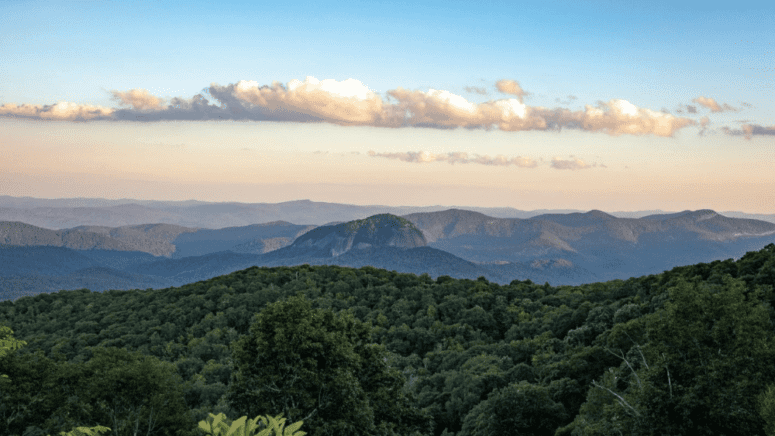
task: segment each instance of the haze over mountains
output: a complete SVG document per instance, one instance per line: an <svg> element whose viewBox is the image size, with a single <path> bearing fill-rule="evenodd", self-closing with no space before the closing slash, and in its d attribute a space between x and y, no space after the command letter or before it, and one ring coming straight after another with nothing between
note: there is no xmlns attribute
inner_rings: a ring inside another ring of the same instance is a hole
<svg viewBox="0 0 775 436"><path fill-rule="evenodd" d="M761 220L734 218L708 210L647 214L639 218L619 217L600 211L561 213L533 213L529 218L504 218L458 208L418 212L416 208L392 208L411 211L401 217L391 213L375 214L365 218L337 223L339 218L360 214L380 207L343 205L303 201L266 205L189 202L125 205L103 200L84 200L81 206L70 200L4 199L0 197L0 214L16 214L61 223L79 219L87 220L69 228L53 229L18 221L0 221L0 300L14 299L21 295L85 287L94 290L174 287L249 267L309 264L334 264L353 267L370 266L437 277L441 275L473 279L482 276L499 283L528 279L540 283L547 281L553 285L585 283L657 273L676 266L738 257L775 241L775 223ZM214 228L206 228L166 223L150 223L107 226L99 224L116 213L127 223L150 214L172 220L212 224L217 217L235 221L259 220L268 215L275 218L286 212L292 217L306 216L321 211L316 220L335 224L323 225L289 219Z"/></svg>
<svg viewBox="0 0 775 436"><path fill-rule="evenodd" d="M278 203L218 203L195 201L151 201L127 199L117 200L79 198L69 199L42 199L27 197L0 196L0 221L18 221L50 229L66 229L84 225L115 227L155 223L171 224L188 227L216 229L266 223L274 221L285 221L297 224L321 225L333 222L342 222L365 218L376 214L389 213L400 216L414 213L442 211L450 209L464 209L499 218L530 218L541 214L583 212L569 209L525 211L507 207L491 208L451 206L403 207L373 205L364 206L303 200ZM740 212L721 212L724 216L762 220L775 223L775 214L748 214ZM659 210L630 212L610 212L614 216L624 218L638 218L649 215L671 213Z"/></svg>

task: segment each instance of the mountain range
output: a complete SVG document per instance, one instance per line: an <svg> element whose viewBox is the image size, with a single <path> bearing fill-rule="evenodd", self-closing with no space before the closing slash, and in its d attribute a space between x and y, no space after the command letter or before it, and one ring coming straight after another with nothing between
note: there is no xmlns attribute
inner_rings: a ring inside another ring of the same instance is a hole
<svg viewBox="0 0 775 436"><path fill-rule="evenodd" d="M357 205L300 200L277 203L256 203L185 201L157 201L126 199L115 200L82 198L60 199L44 199L28 197L0 196L0 221L18 221L49 229L66 229L84 225L116 227L154 223L171 224L188 227L218 229L226 227L237 227L276 221L322 225L333 222L345 222L384 213L389 213L400 216L416 213L461 209L477 212L496 218L529 218L544 214L575 213L584 211L570 209L525 211L509 207L492 207L430 206L422 207L371 205ZM775 223L775 214L750 214L734 211L720 212L727 217L756 219ZM628 212L610 212L611 215L621 218L638 218L650 215L672 213L660 210Z"/></svg>
<svg viewBox="0 0 775 436"><path fill-rule="evenodd" d="M677 266L737 257L775 241L775 223L760 220L728 217L710 210L650 214L637 218L622 218L600 211L538 214L527 218L499 218L475 211L454 208L441 211L415 212L400 216L385 212L365 218L325 224L294 224L284 220L214 229L163 223L111 227L87 223L64 229L51 229L16 221L0 221L0 300L63 289L88 288L92 290L164 288L202 280L253 266L271 266L309 264L332 264L355 267L370 266L403 272L474 279L481 276L500 284L522 279L555 285L571 285L658 273ZM180 207L217 207L195 203Z"/></svg>

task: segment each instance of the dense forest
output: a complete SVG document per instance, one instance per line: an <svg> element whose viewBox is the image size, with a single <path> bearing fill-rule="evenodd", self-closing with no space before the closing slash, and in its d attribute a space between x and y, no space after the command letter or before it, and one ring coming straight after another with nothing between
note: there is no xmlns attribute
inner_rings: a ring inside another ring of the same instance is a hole
<svg viewBox="0 0 775 436"><path fill-rule="evenodd" d="M446 435L775 435L775 313L772 306L775 281L775 243L739 258L675 268L662 274L576 286L558 286L515 280L506 286L479 280L404 274L368 267L356 269L335 266L255 267L181 287L95 293L85 289L30 296L0 304L0 375L0 425L0 434L11 436L53 435L81 426L108 426L114 435L202 435L197 423L214 414L229 418L281 415L310 435Z"/></svg>

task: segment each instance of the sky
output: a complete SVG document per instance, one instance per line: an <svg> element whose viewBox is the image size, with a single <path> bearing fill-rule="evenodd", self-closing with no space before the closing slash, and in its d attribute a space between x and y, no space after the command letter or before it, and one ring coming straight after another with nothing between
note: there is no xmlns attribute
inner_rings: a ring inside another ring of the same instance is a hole
<svg viewBox="0 0 775 436"><path fill-rule="evenodd" d="M278 202L304 199L365 205L420 206L439 205L619 211L707 209L775 214L775 2L577 1L303 2L43 0L39 1L2 0L0 12L0 195L58 198L94 197L116 199Z"/></svg>

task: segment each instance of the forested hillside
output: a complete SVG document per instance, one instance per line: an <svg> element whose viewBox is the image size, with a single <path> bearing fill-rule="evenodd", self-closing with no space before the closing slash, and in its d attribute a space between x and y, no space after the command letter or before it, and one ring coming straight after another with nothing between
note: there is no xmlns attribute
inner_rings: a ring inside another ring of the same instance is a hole
<svg viewBox="0 0 775 436"><path fill-rule="evenodd" d="M107 425L123 436L135 429L154 435L201 435L196 423L214 412L233 418L283 414L291 422L304 420L302 429L311 435L651 435L775 435L775 313L772 307L775 278L775 243L738 259L681 267L656 275L577 286L552 286L516 280L505 286L486 281L404 274L367 267L356 269L334 266L256 267L172 289L93 292L87 290L65 291L0 302L0 322L27 345L0 357L0 408L0 435L55 435L79 426Z"/></svg>

